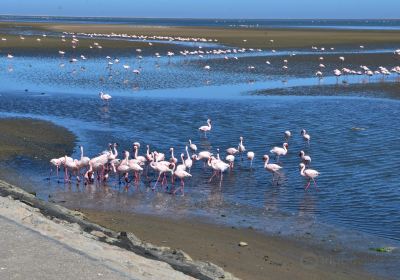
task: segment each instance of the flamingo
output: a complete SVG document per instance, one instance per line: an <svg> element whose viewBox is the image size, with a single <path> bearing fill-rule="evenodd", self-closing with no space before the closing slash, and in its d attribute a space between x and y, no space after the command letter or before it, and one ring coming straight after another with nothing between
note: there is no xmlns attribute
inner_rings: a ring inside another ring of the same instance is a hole
<svg viewBox="0 0 400 280"><path fill-rule="evenodd" d="M193 143L192 142L190 138L189 141L189 146L191 150L195 153L197 152L197 146Z"/></svg>
<svg viewBox="0 0 400 280"><path fill-rule="evenodd" d="M244 145L243 144L243 138L244 137L240 136L240 143L238 145L238 150L241 154L241 158L243 161L243 152L247 151L246 150Z"/></svg>
<svg viewBox="0 0 400 280"><path fill-rule="evenodd" d="M186 170L186 167L184 158L184 154L182 152L180 156L181 158L182 164L180 164L176 166L176 170Z"/></svg>
<svg viewBox="0 0 400 280"><path fill-rule="evenodd" d="M134 149L134 157L135 159L143 164L145 164L147 162L147 158L143 156L139 156L138 153L138 151L140 147L140 144L139 143L134 143L133 147ZM137 144L138 144L139 144L138 146Z"/></svg>
<svg viewBox="0 0 400 280"><path fill-rule="evenodd" d="M269 151L274 154L277 158L278 163L279 161L280 156L283 156L287 154L288 150L288 144L285 142L282 147L275 147Z"/></svg>
<svg viewBox="0 0 400 280"><path fill-rule="evenodd" d="M247 154L248 161L249 159L250 161L250 168L252 168L252 164L255 156L255 153L251 151L250 150Z"/></svg>
<svg viewBox="0 0 400 280"><path fill-rule="evenodd" d="M65 180L70 183L70 179L68 177L68 170L69 170L77 176L77 182L80 182L80 178L78 174L79 174L79 169L78 160L69 158L69 160L66 155L65 158L64 162L65 172Z"/></svg>
<svg viewBox="0 0 400 280"><path fill-rule="evenodd" d="M235 148L231 147L232 148L229 148L225 151L230 155L234 155L239 152L239 150Z"/></svg>
<svg viewBox="0 0 400 280"><path fill-rule="evenodd" d="M289 139L290 139L292 135L290 131L288 130L287 130L284 132L285 138L286 143Z"/></svg>
<svg viewBox="0 0 400 280"><path fill-rule="evenodd" d="M112 99L112 96L108 94L101 91L99 94L101 100L107 102Z"/></svg>
<svg viewBox="0 0 400 280"><path fill-rule="evenodd" d="M128 183L128 174L131 169L129 165L129 153L128 151L124 151L124 158L120 163L116 169L118 172L118 173L123 175L126 183Z"/></svg>
<svg viewBox="0 0 400 280"><path fill-rule="evenodd" d="M56 167L57 178L57 182L59 182L59 172L61 165L64 165L65 161L65 156L58 158L54 158L50 160L50 164L55 167ZM51 178L52 172L53 169L51 167L50 171L50 175L49 179ZM72 158L68 157L67 156L67 160L73 160Z"/></svg>
<svg viewBox="0 0 400 280"><path fill-rule="evenodd" d="M274 182L275 174L279 176L280 176L279 170L283 168L280 165L276 164L269 163L269 157L268 155L264 155L263 158L264 162L265 160L264 167L267 171L272 173L273 176L272 179Z"/></svg>
<svg viewBox="0 0 400 280"><path fill-rule="evenodd" d="M151 153L150 152L150 146L148 145L146 145L147 150L146 153L146 157L147 161L148 161L150 162L154 160L153 154Z"/></svg>
<svg viewBox="0 0 400 280"><path fill-rule="evenodd" d="M128 164L130 172L131 171L133 171L133 174L135 179L135 183L139 183L140 177L139 173L142 171L143 171L143 169L140 165L141 163L140 161L136 159L131 159L133 160L128 160ZM129 156L129 153L128 154Z"/></svg>
<svg viewBox="0 0 400 280"><path fill-rule="evenodd" d="M172 163L176 163L175 164L179 161L177 160L179 159L175 158L174 153L174 148L172 147L170 148L171 156L171 157L169 161Z"/></svg>
<svg viewBox="0 0 400 280"><path fill-rule="evenodd" d="M85 185L89 184L93 182L94 182L94 171L93 167L92 162L89 162L89 168L86 172L84 176L85 181Z"/></svg>
<svg viewBox="0 0 400 280"><path fill-rule="evenodd" d="M184 196L184 179L188 177L192 177L192 175L184 170L178 169L174 172L173 171L174 176L178 177L180 179L181 183L181 187L173 191L175 192L172 193L176 194L176 192L180 191L182 192L182 196Z"/></svg>
<svg viewBox="0 0 400 280"><path fill-rule="evenodd" d="M203 132L204 132L205 137L207 137L207 132L211 131L212 127L211 125L211 121L209 118L207 121L207 125L199 127L199 130Z"/></svg>
<svg viewBox="0 0 400 280"><path fill-rule="evenodd" d="M317 184L315 180L315 178L319 176L320 174L319 172L313 169L306 169L305 165L304 163L300 163L300 175L308 179L308 183L305 187L305 191L306 190L309 188L311 181L312 180L317 191L318 191Z"/></svg>
<svg viewBox="0 0 400 280"><path fill-rule="evenodd" d="M229 164L226 163L219 159L212 157L210 157L208 161L208 165L214 170L214 173L213 174L209 180L210 183L213 178L213 177L217 175L218 171L220 174L220 186L221 186L223 178L223 173L229 168Z"/></svg>
<svg viewBox="0 0 400 280"><path fill-rule="evenodd" d="M302 150L303 151L300 151L299 155L302 161L306 164L310 164L311 162L311 157L305 154L306 153Z"/></svg>
<svg viewBox="0 0 400 280"><path fill-rule="evenodd" d="M161 175L165 175L167 172L171 172L172 175L173 173L175 168L175 164L173 163L171 163L172 168L169 167L164 164L157 162L151 162L150 165L151 166L160 173L155 184L152 189L156 189L157 184L159 181L161 177Z"/></svg>
<svg viewBox="0 0 400 280"><path fill-rule="evenodd" d="M116 143L112 144L109 144L109 147L108 160L111 160L109 161L116 159L118 155L118 152L116 148L118 147L118 144Z"/></svg>
<svg viewBox="0 0 400 280"><path fill-rule="evenodd" d="M203 160L204 162L204 168L205 166L205 162L209 160L211 157L212 155L213 154L207 151L200 151L198 155L194 154L192 157L192 159L197 160Z"/></svg>
<svg viewBox="0 0 400 280"><path fill-rule="evenodd" d="M80 146L81 156L79 161L78 162L79 168L82 168L89 167L89 163L90 159L89 157L84 157L83 148L83 146Z"/></svg>
<svg viewBox="0 0 400 280"><path fill-rule="evenodd" d="M231 170L233 169L234 165L235 158L234 155L227 155L225 159L229 162L229 166Z"/></svg>
<svg viewBox="0 0 400 280"><path fill-rule="evenodd" d="M307 144L311 143L310 142L311 136L307 133L308 132L304 129L301 130L301 135L302 135L304 140L307 141Z"/></svg>
<svg viewBox="0 0 400 280"><path fill-rule="evenodd" d="M92 171L96 171L98 172L101 168L102 173L104 176L104 168L108 161L109 153L108 151L98 156L91 159L90 159L89 163L89 167L91 164ZM100 178L98 174L98 179ZM102 180L103 178L103 176L101 178Z"/></svg>
<svg viewBox="0 0 400 280"><path fill-rule="evenodd" d="M187 156L187 158L184 162L185 166L189 169L189 173L193 164L193 162L189 154L188 150L188 146L185 147L185 148Z"/></svg>

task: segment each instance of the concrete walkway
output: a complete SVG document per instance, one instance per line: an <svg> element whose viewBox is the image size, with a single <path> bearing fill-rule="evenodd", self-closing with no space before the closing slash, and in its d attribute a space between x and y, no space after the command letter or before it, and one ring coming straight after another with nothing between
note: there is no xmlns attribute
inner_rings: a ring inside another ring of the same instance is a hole
<svg viewBox="0 0 400 280"><path fill-rule="evenodd" d="M94 259L77 251L73 250L54 240L42 235L1 216L0 217L0 279L57 279L61 280L78 279L125 279L133 279L101 263L101 261Z"/></svg>
<svg viewBox="0 0 400 280"><path fill-rule="evenodd" d="M9 197L0 197L0 279L28 279L39 280L50 279L65 280L70 279L75 280L86 279L105 279L109 280L118 279L158 280L163 279L185 280L194 278L175 270L167 263L146 258L118 247L97 240L97 236L83 231L79 225L61 220L47 218L35 208ZM97 235L101 235L100 231Z"/></svg>

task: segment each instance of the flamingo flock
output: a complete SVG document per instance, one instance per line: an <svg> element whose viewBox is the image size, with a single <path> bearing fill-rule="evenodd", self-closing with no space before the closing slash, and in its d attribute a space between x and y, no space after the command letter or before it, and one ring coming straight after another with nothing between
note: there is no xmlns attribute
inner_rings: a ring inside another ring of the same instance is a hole
<svg viewBox="0 0 400 280"><path fill-rule="evenodd" d="M203 171L212 170L212 174L208 181L210 182L219 177L219 185L222 186L224 175L228 170L233 171L235 167L236 156L240 155L240 160L244 161L244 152L249 163L250 170L252 170L255 153L246 149L243 135L240 136L237 146L227 148L225 160L221 159L219 147L214 153L208 150L198 151L196 144L189 138L184 150L177 157L174 147L169 148L169 157L164 153L150 149L150 145L146 145L146 154L139 155L141 144L137 142L133 142L131 151L126 150L119 154L117 143L110 143L107 149L92 158L85 156L83 146L80 146L80 159L75 159L66 155L50 160L51 167L49 180L51 179L54 167L57 173L57 182L61 182L59 176L61 168L64 172L64 183L71 183L74 177L77 185L83 180L85 185L92 184L96 182L104 183L115 177L121 185L124 181L127 190L132 182L139 189L142 176L150 185L152 190L156 191L161 187L164 191L174 194L185 195L185 181L192 177L191 171L196 161L203 162ZM264 169L272 174L272 183L278 183L283 168L280 164L280 157L286 156L289 151L289 144L284 142L282 147L274 147L268 152L276 157L276 163L270 162L270 155L266 154L262 157L264 161ZM309 188L312 180L317 190L316 178L320 175L318 171L308 168L311 163L311 157L300 150L300 175L308 180L305 190ZM207 126L200 127L200 132L212 132L211 119L207 119ZM303 129L301 133L306 145L310 145L310 138L308 133ZM285 141L289 141L292 136L291 131L284 131ZM175 188L175 180L180 180L180 186ZM155 183L151 184L152 179Z"/></svg>
<svg viewBox="0 0 400 280"><path fill-rule="evenodd" d="M268 51L257 48L248 48L222 47L214 48L210 45L205 50L201 44L215 44L219 43L217 39L201 37L165 36L153 36L141 34L107 33L64 32L59 37L63 45L70 43L73 50L70 54L65 50L58 50L58 54L63 58L70 55L69 63L74 64L88 60L90 57L82 54L78 55L74 49L78 48L80 43L80 38L87 38L94 41L89 43L89 50L103 49L103 46L95 39L108 40L116 39L123 40L132 40L147 43L149 51L155 42L182 43L193 42L193 49L185 49L178 52L169 49L165 54L170 63L171 58L179 55L183 57L192 56L196 56L200 58L222 57L226 60L239 60L238 54ZM347 59L343 56L339 56L338 61L343 67L333 70L332 74L336 77L338 82L340 77L345 77L353 75L365 76L369 78L376 76L384 78L391 75L400 75L400 66L380 66L374 69L365 65L361 65L356 69L343 65ZM123 70L136 76L141 75L143 70L140 65L134 69L126 62L121 61L121 59L107 55L105 63L106 68L109 72L109 79L112 79L111 70L120 66ZM324 56L319 56L317 70L313 73L319 80L323 79L326 65L322 63L325 60ZM284 57L281 64L277 65L284 75L288 74L290 70L290 59ZM329 48L312 46L311 49L319 54L328 51L335 51L334 47ZM141 61L143 58L142 49L136 48L136 61ZM208 74L212 72L214 66L208 65L200 65ZM36 39L36 41L42 43L47 37L46 33ZM7 42L7 38L2 38L0 47L5 47ZM165 55L159 52L154 52L154 56L158 59ZM247 70L253 72L257 67L253 65L248 65ZM15 58L14 54L8 52L7 59L11 60ZM393 52L397 59L400 55L400 50L398 49ZM267 60L268 70L274 66ZM127 78L122 82L127 85L131 79ZM289 55L290 58L297 54L293 50ZM61 68L65 67L66 63L63 62L58 65ZM79 69L86 72L86 67L82 65ZM12 72L14 68L10 65L8 71ZM276 49L270 49L272 54L276 53ZM359 48L363 49L367 47L360 44ZM20 36L20 40L24 41L26 37ZM78 70L74 69L71 73L76 74ZM272 45L275 41L271 39L269 41ZM207 78L206 82L207 84L211 81ZM344 78L343 83L348 83ZM242 42L247 43L246 38ZM99 80L105 80L102 76ZM135 81L135 88L138 87ZM53 34L51 37L58 36ZM200 45L196 46L197 42ZM160 67L157 62L157 67Z"/></svg>

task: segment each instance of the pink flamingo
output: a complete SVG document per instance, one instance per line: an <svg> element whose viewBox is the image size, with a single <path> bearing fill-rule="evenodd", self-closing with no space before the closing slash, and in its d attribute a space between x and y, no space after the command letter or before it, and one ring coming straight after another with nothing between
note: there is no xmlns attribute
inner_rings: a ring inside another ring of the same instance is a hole
<svg viewBox="0 0 400 280"><path fill-rule="evenodd" d="M302 128L301 132L301 136L302 134L303 138L307 143L309 146L311 137L304 128L303 130Z"/></svg>
<svg viewBox="0 0 400 280"><path fill-rule="evenodd" d="M64 165L65 161L65 156L58 158L54 158L50 160L50 164L56 168L57 180L58 183L59 181L59 171L61 166ZM50 180L52 175L53 169L51 166L50 170L50 174L49 179ZM67 156L67 160L73 160L72 158L68 157Z"/></svg>
<svg viewBox="0 0 400 280"><path fill-rule="evenodd" d="M278 163L279 161L280 156L283 156L287 154L288 150L288 145L287 143L283 143L283 147L275 147L269 151L274 154L277 158Z"/></svg>
<svg viewBox="0 0 400 280"><path fill-rule="evenodd" d="M204 162L204 168L207 160L208 161L211 157L212 155L213 154L207 151L200 151L198 155L194 154L192 157L193 160L203 160Z"/></svg>
<svg viewBox="0 0 400 280"><path fill-rule="evenodd" d="M159 175L155 184L152 189L156 189L157 184L159 181L162 175L164 175L168 172L171 172L172 175L175 168L175 164L173 163L169 164L173 167L171 168L162 163L158 162L151 162L150 165L152 167L159 172Z"/></svg>
<svg viewBox="0 0 400 280"><path fill-rule="evenodd" d="M309 188L311 181L312 180L317 191L318 191L317 184L315 180L315 178L319 176L320 174L319 172L313 169L306 169L305 165L304 163L300 163L300 165L299 165L301 170L300 171L301 176L302 176L308 179L308 183L305 187L305 191L306 190Z"/></svg>
<svg viewBox="0 0 400 280"><path fill-rule="evenodd" d="M221 186L223 178L223 173L229 168L229 164L228 164L217 158L211 157L210 158L208 161L208 165L215 171L209 180L210 183L215 175L216 176L219 172L220 174L220 186Z"/></svg>
<svg viewBox="0 0 400 280"><path fill-rule="evenodd" d="M272 173L273 177L272 176L272 180L273 182L275 178L275 174L279 176L280 176L279 170L283 168L281 166L277 164L273 164L269 163L269 157L268 155L264 155L263 158L264 162L265 160L264 167L267 171Z"/></svg>
<svg viewBox="0 0 400 280"><path fill-rule="evenodd" d="M188 146L185 147L185 148L187 156L187 158L184 162L185 166L189 169L189 173L193 164L193 162L188 151Z"/></svg>
<svg viewBox="0 0 400 280"><path fill-rule="evenodd" d="M78 174L79 174L79 169L78 160L74 159L68 159L66 155L65 157L64 163L65 173L65 180L66 182L70 182L70 179L68 175L68 170L69 170L74 174L76 175L77 182L80 182L80 178Z"/></svg>
<svg viewBox="0 0 400 280"><path fill-rule="evenodd" d="M307 156L303 150L301 151L300 151L299 155L301 159L303 162L304 163L309 165L311 162L311 158L308 154Z"/></svg>
<svg viewBox="0 0 400 280"><path fill-rule="evenodd" d="M184 179L188 177L192 177L192 175L184 170L180 169L177 169L173 174L180 179L181 183L181 184L180 188L176 189L173 193L175 194L179 191L183 192L182 193L182 196L184 196L184 185L185 187Z"/></svg>
<svg viewBox="0 0 400 280"><path fill-rule="evenodd" d="M207 121L207 125L199 127L199 130L203 132L204 132L204 136L207 137L207 132L210 132L212 128L211 124L211 120L209 118Z"/></svg>
<svg viewBox="0 0 400 280"><path fill-rule="evenodd" d="M250 169L252 168L252 164L255 156L255 153L251 151L250 150L247 154L248 161L249 159L250 161Z"/></svg>

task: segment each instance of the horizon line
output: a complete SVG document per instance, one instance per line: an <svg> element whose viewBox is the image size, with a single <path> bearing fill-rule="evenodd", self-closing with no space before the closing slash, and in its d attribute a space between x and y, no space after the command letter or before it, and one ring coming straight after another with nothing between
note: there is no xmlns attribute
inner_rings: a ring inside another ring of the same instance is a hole
<svg viewBox="0 0 400 280"><path fill-rule="evenodd" d="M25 17L54 17L85 18L108 18L131 19L166 19L177 20L175 19L189 20L193 19L194 20L400 20L400 18L283 18L229 18L207 17L154 17L150 16L146 17L132 16L134 17L126 16L85 16L63 15L51 15L29 14L30 15L24 14L0 14L0 17L4 16Z"/></svg>

